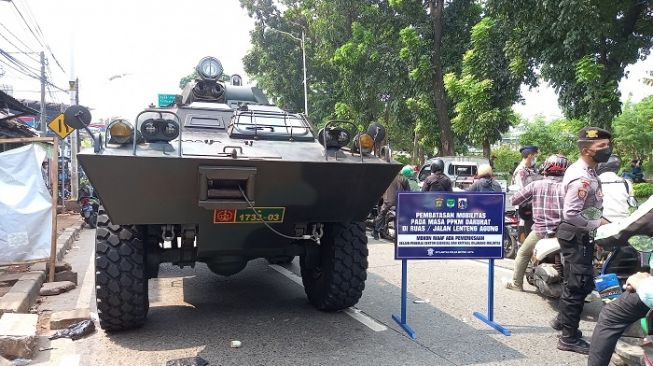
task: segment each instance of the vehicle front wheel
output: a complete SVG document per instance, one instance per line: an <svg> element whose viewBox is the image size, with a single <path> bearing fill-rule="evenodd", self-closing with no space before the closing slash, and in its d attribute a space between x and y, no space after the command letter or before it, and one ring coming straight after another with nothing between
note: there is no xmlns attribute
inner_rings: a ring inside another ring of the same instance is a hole
<svg viewBox="0 0 653 366"><path fill-rule="evenodd" d="M505 230L503 236L503 244L504 258L508 258L513 259L515 258L517 253L517 249L515 243L515 239Z"/></svg>
<svg viewBox="0 0 653 366"><path fill-rule="evenodd" d="M97 220L96 241L96 257L95 261L96 275L96 299L100 324L102 328L108 331L120 331L139 327L144 324L149 307L148 288L145 266L145 251L141 233L135 225L115 225L111 223L103 207L100 207Z"/></svg>
<svg viewBox="0 0 653 366"><path fill-rule="evenodd" d="M302 257L301 266L301 271L304 288L309 300L317 309L325 311L337 311L355 305L359 300L365 287L368 250L364 223L354 222L356 223L333 223L324 225L324 233L319 246L319 261L310 266L306 260Z"/></svg>

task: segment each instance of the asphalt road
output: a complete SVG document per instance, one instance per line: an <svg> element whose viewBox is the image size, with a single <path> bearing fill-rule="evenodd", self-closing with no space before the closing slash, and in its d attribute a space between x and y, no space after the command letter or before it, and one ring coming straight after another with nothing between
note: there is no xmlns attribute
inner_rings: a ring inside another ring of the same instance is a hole
<svg viewBox="0 0 653 366"><path fill-rule="evenodd" d="M370 240L370 267L364 295L354 311L324 314L308 305L300 279L297 261L286 267L273 267L263 260L252 261L243 272L227 278L214 275L201 263L193 269L162 266L159 279L150 280L150 310L147 323L142 329L112 334L100 330L91 336L75 342L65 339L44 342L34 365L165 365L168 360L199 356L215 365L544 365L585 365L586 356L556 350L557 335L547 324L555 314L555 304L529 292L519 293L501 288L501 278L511 275L512 260L499 261L495 277L495 320L510 330L513 336L506 337L472 316L473 311L486 311L487 263L483 261L409 261L409 290L408 322L417 333L417 339L411 341L390 317L399 311L401 272L400 262L393 260L393 243ZM93 231L85 229L66 259L79 274L80 286L70 293L48 298L40 305L40 310L64 310L91 306L94 312L93 253ZM587 304L581 327L584 334L590 336L600 304ZM230 348L233 339L242 342L242 348ZM429 300L425 303L414 303L414 300Z"/></svg>

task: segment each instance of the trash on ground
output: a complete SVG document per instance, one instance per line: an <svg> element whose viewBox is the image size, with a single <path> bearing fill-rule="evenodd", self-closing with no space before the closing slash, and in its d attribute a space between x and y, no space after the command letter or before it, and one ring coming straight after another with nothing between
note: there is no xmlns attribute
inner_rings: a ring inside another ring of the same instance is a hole
<svg viewBox="0 0 653 366"><path fill-rule="evenodd" d="M77 340L82 338L89 334L93 333L95 329L95 324L90 320L83 320L64 329L58 331L48 339L52 340L60 338L69 338L73 340Z"/></svg>
<svg viewBox="0 0 653 366"><path fill-rule="evenodd" d="M414 300L413 303L418 304L425 304L430 303L430 300L428 299L425 299L421 300Z"/></svg>
<svg viewBox="0 0 653 366"><path fill-rule="evenodd" d="M241 341L235 340L234 340L230 342L230 347L233 348L240 348L242 345Z"/></svg>
<svg viewBox="0 0 653 366"><path fill-rule="evenodd" d="M171 360L167 361L166 366L208 366L209 362L200 357L195 357L185 358L181 359Z"/></svg>

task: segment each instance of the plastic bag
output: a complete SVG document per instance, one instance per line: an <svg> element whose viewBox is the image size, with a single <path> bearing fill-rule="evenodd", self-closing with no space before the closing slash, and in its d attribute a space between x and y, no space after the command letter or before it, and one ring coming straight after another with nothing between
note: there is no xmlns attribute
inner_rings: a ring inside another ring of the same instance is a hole
<svg viewBox="0 0 653 366"><path fill-rule="evenodd" d="M89 334L93 333L95 330L95 324L90 320L83 320L64 329L58 331L48 339L52 340L60 338L69 338L73 340L77 340L82 338Z"/></svg>

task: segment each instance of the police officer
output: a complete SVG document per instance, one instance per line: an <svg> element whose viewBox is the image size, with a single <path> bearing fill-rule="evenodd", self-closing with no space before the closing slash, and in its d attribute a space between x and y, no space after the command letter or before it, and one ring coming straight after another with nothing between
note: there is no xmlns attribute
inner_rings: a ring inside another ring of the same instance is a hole
<svg viewBox="0 0 653 366"><path fill-rule="evenodd" d="M537 157L539 153L539 148L534 145L527 145L520 148L519 150L522 157L522 160L513 172L512 181L511 185L516 187L517 191L521 190L530 183L541 178L535 168ZM520 221L520 242L524 241L526 237L530 234L533 223L532 206L531 202L525 202L518 206L518 210Z"/></svg>
<svg viewBox="0 0 653 366"><path fill-rule="evenodd" d="M559 314L551 324L554 329L562 330L562 334L558 341L557 349L587 354L589 350L589 343L582 338L582 334L578 328L585 297L593 290L593 265L594 249L589 237L597 227L608 222L602 216L603 195L600 182L595 170L598 164L607 161L612 153L610 141L611 135L608 131L595 127L586 127L579 131L578 145L580 150L580 158L566 170L562 184L564 193L563 220L555 234L560 244L563 260L563 288L558 308Z"/></svg>
<svg viewBox="0 0 653 366"><path fill-rule="evenodd" d="M441 159L435 159L430 166L430 174L425 180L422 187L421 191L452 191L452 183L449 177L443 173L444 169L444 161Z"/></svg>

